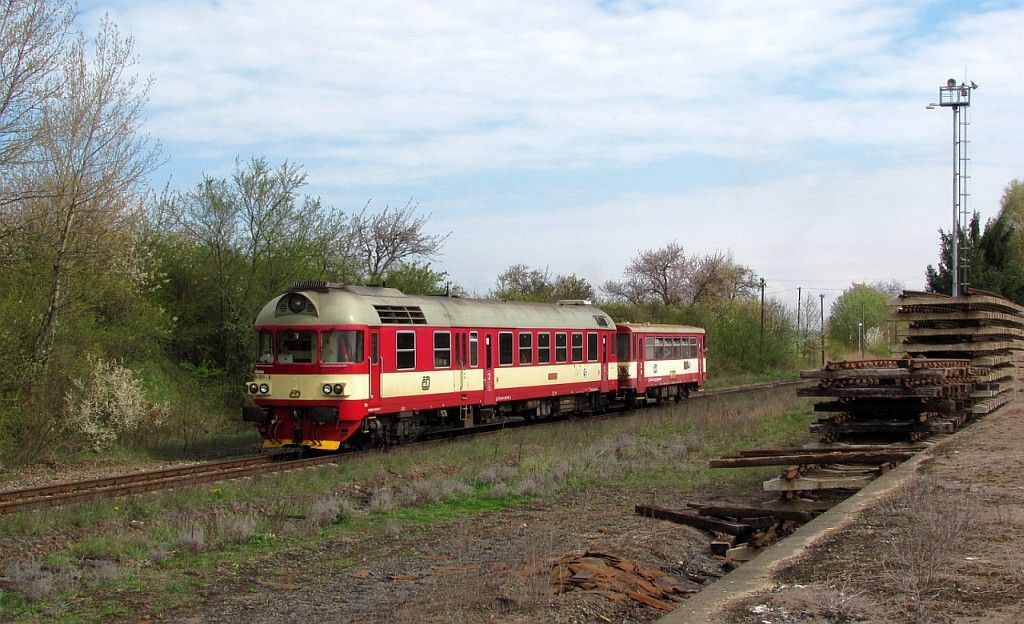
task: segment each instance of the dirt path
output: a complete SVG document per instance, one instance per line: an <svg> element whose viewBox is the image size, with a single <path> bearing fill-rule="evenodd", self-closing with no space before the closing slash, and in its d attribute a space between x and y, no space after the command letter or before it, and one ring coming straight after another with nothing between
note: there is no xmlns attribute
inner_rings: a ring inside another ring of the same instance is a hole
<svg viewBox="0 0 1024 624"><path fill-rule="evenodd" d="M1024 530L1024 405L1018 402L976 423L935 447L897 489L873 503L840 531L824 537L773 575L774 587L740 603L729 605L719 614L703 614L711 621L739 624L774 624L814 622L893 622L1024 623L1021 607L1024 584L1024 547L1019 539Z"/></svg>

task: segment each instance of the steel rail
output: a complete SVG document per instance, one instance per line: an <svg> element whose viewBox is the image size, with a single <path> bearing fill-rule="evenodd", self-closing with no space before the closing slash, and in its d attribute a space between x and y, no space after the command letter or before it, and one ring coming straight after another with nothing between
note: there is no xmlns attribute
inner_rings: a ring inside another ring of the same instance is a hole
<svg viewBox="0 0 1024 624"><path fill-rule="evenodd" d="M192 485L301 468L331 461L339 461L340 456L326 456L302 459L277 459L268 455L198 464L94 479L0 492L0 515L16 512L131 494L150 492L185 485Z"/></svg>

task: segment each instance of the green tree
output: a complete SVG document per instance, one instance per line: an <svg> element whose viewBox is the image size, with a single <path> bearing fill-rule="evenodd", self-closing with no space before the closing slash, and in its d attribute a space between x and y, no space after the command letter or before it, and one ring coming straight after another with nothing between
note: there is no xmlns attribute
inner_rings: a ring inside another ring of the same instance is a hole
<svg viewBox="0 0 1024 624"><path fill-rule="evenodd" d="M978 213L973 214L967 232L960 232L960 245L964 255L965 283L969 286L1003 295L1018 303L1024 303L1024 183L1013 179L1004 190L998 217L988 220L982 230ZM940 230L940 257L938 266L929 265L926 270L927 286L933 292L949 293L951 288L951 238L949 233Z"/></svg>
<svg viewBox="0 0 1024 624"><path fill-rule="evenodd" d="M273 167L264 158L255 157L246 162L237 159L231 179L206 177L190 191L165 193L150 212L151 242L166 272L166 286L161 290L159 303L172 312L178 326L171 345L176 358L194 364L209 363L237 377L249 368L252 320L265 302L296 282L313 279L346 281L357 274L356 261L348 252L352 235L345 214L324 208L319 199L301 194L307 178L301 167L287 161Z"/></svg>
<svg viewBox="0 0 1024 624"><path fill-rule="evenodd" d="M409 262L400 264L389 271L384 280L385 285L399 290L406 294L434 294L451 293L452 289L448 281L448 272L434 270L429 262Z"/></svg>
<svg viewBox="0 0 1024 624"><path fill-rule="evenodd" d="M594 300L596 295L594 287L584 278L571 273L567 275L557 275L551 285L553 300Z"/></svg>
<svg viewBox="0 0 1024 624"><path fill-rule="evenodd" d="M490 297L509 301L554 302L561 300L593 300L595 295L594 287L585 279L574 274L558 275L552 278L548 269L541 270L531 268L524 264L515 264L510 266L497 277L494 289L490 292Z"/></svg>
<svg viewBox="0 0 1024 624"><path fill-rule="evenodd" d="M890 297L884 292L875 287L861 283L855 283L841 294L832 305L828 321L827 335L834 344L847 350L856 349L862 339L864 349L879 352L885 348L885 324L890 312Z"/></svg>
<svg viewBox="0 0 1024 624"><path fill-rule="evenodd" d="M93 42L70 31L73 8L63 2L29 1L4 3L0 25L1 89L6 103L0 105L0 185L0 344L0 425L22 456L31 456L41 449L70 445L75 438L67 431L70 408L66 398L73 381L89 375L89 355L118 358L149 352L166 327L165 314L147 301L156 281L149 262L136 237L147 176L157 165L157 147L139 131L148 88L130 73L134 63L131 40L122 37L110 21L104 20Z"/></svg>

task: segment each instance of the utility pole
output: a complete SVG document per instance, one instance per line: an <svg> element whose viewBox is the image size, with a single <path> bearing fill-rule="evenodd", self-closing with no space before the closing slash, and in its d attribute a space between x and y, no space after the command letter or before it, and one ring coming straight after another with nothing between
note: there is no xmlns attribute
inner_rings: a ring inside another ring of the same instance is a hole
<svg viewBox="0 0 1024 624"><path fill-rule="evenodd" d="M762 354L763 356L765 323L764 308L765 284L765 279L760 277L760 339Z"/></svg>
<svg viewBox="0 0 1024 624"><path fill-rule="evenodd" d="M820 308L821 330L821 335L820 339L821 343L821 365L824 369L825 363L825 336L824 313L824 293L819 293L820 301Z"/></svg>
<svg viewBox="0 0 1024 624"><path fill-rule="evenodd" d="M798 295L797 326L797 330L798 342L801 337L801 314L802 292L802 287L798 287Z"/></svg>

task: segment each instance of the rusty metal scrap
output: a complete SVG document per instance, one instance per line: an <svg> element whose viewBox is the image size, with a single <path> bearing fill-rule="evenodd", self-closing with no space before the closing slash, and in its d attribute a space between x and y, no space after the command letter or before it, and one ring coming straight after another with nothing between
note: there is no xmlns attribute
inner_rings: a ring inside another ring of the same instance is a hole
<svg viewBox="0 0 1024 624"><path fill-rule="evenodd" d="M644 566L614 554L603 552L589 551L579 555L568 555L552 562L552 582L560 592L583 591L602 594L613 600L630 599L666 612L672 611L681 601L700 590L700 584L690 579L679 579L660 570Z"/></svg>

